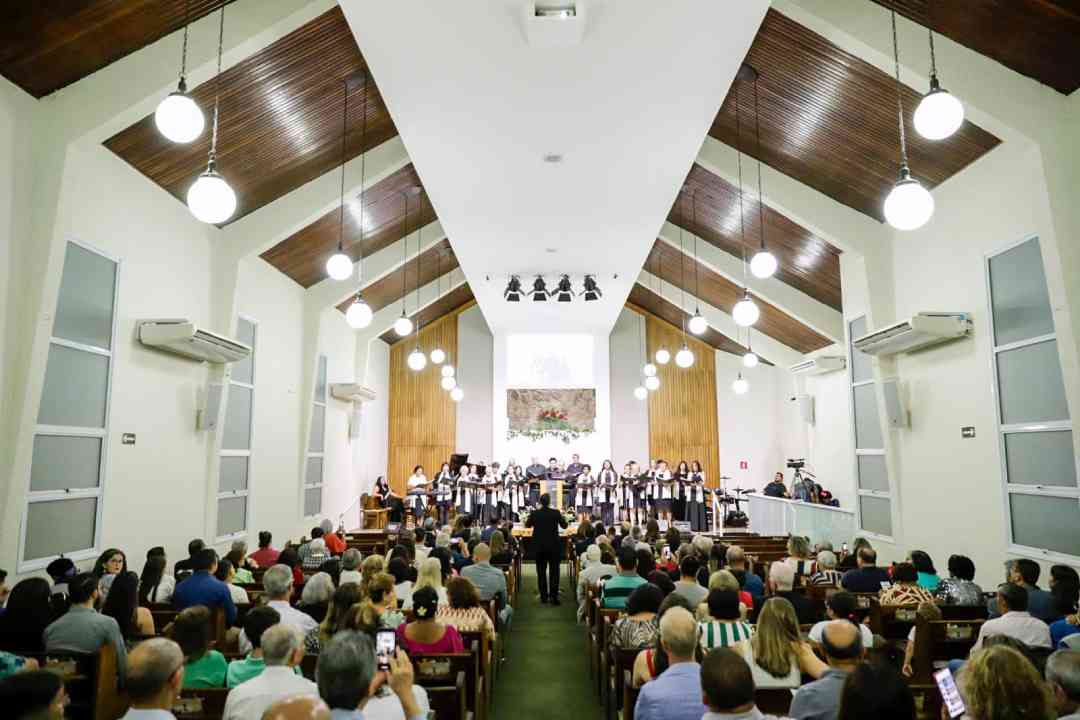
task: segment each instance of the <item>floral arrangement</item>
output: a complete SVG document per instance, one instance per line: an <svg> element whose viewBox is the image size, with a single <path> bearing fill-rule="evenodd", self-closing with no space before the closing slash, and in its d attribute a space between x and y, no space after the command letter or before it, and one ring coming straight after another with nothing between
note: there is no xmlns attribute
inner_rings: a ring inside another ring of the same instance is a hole
<svg viewBox="0 0 1080 720"><path fill-rule="evenodd" d="M570 424L567 413L562 410L554 408L543 408L536 414L537 427L528 429L510 429L507 433L507 440L517 437L527 437L533 440L537 440L547 437L558 437L564 444L568 444L594 432L593 428L576 427Z"/></svg>

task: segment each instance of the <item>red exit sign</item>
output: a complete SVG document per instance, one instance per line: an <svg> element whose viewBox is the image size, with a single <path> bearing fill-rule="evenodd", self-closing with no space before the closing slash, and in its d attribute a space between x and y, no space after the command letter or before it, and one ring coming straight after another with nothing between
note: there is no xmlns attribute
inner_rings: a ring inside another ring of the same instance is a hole
<svg viewBox="0 0 1080 720"><path fill-rule="evenodd" d="M742 459L739 463L739 469L742 470L747 470L748 468L748 461Z"/></svg>

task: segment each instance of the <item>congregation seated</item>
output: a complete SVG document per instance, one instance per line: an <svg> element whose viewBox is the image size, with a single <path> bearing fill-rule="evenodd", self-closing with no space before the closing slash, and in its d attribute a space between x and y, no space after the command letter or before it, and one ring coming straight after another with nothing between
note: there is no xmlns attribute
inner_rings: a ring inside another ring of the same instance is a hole
<svg viewBox="0 0 1080 720"><path fill-rule="evenodd" d="M301 565L304 570L314 570L319 568L322 564L328 560L330 556L324 540L321 535L312 539L303 545L298 549ZM314 532L317 530L322 531L315 527Z"/></svg>
<svg viewBox="0 0 1080 720"><path fill-rule="evenodd" d="M346 550L347 545L344 539L339 534L334 532L332 523L328 518L324 518L320 524L320 528L323 532L323 537L328 553L333 556L339 556Z"/></svg>
<svg viewBox="0 0 1080 720"><path fill-rule="evenodd" d="M794 608L800 624L812 624L822 618L822 611L817 603L801 592L794 592L793 587L795 576L790 564L773 562L770 566L768 587L773 597L782 597L789 601ZM755 608L755 621L757 611L760 605Z"/></svg>
<svg viewBox="0 0 1080 720"><path fill-rule="evenodd" d="M638 559L637 551L631 547L624 546L619 548L617 556L618 573L605 582L601 594L601 607L611 609L624 609L630 593L639 586L645 583L646 579L637 573Z"/></svg>
<svg viewBox="0 0 1080 720"><path fill-rule="evenodd" d="M652 680L642 687L634 709L634 720L700 720L706 709L702 702L700 666L696 660L698 640L698 626L691 612L681 607L673 607L661 616L659 627L659 643L667 655L667 667Z"/></svg>
<svg viewBox="0 0 1080 720"><path fill-rule="evenodd" d="M366 587L366 593L365 600L370 603L378 614L382 625L389 628L395 628L405 622L404 614L397 609L398 603L394 588L394 577L386 573L379 573L373 577Z"/></svg>
<svg viewBox="0 0 1080 720"><path fill-rule="evenodd" d="M821 635L821 645L828 667L817 680L801 686L792 699L789 716L795 720L832 720L837 717L842 691L848 675L863 661L865 654L859 629L847 620L833 620L826 625Z"/></svg>
<svg viewBox="0 0 1080 720"><path fill-rule="evenodd" d="M64 682L60 675L46 670L35 669L9 675L0 680L0 706L4 709L5 717L14 720L63 720L68 699Z"/></svg>
<svg viewBox="0 0 1080 720"><path fill-rule="evenodd" d="M433 587L423 587L413 593L413 609L414 621L397 625L398 645L410 653L457 653L465 651L461 636L455 628L440 621L437 614L439 602L438 596Z"/></svg>
<svg viewBox="0 0 1080 720"><path fill-rule="evenodd" d="M89 572L77 574L69 583L69 596L71 604L67 612L46 627L43 634L45 650L50 653L65 652L73 653L94 654L106 643L111 643L117 655L117 672L123 682L126 669L126 644L116 619L96 612L95 608L99 595L99 579Z"/></svg>
<svg viewBox="0 0 1080 720"><path fill-rule="evenodd" d="M795 579L794 585L801 585L816 572L815 562L811 555L811 546L808 538L801 536L791 536L788 541L787 546L788 556L780 561L791 568Z"/></svg>
<svg viewBox="0 0 1080 720"><path fill-rule="evenodd" d="M973 582L975 574L975 565L968 557L960 555L951 555L948 561L948 569L949 577L940 581L934 592L935 600L944 605L969 606L979 606L983 604L983 590L979 585Z"/></svg>
<svg viewBox="0 0 1080 720"><path fill-rule="evenodd" d="M289 569L292 576L294 585L300 585L304 583L305 579L298 551L295 547L287 546L279 553L276 565L283 565Z"/></svg>
<svg viewBox="0 0 1080 720"><path fill-rule="evenodd" d="M244 618L243 635L247 645L244 658L229 661L226 674L226 686L232 688L258 676L266 668L260 641L266 631L281 621L281 616L275 608L267 606L260 606L251 609Z"/></svg>
<svg viewBox="0 0 1080 720"><path fill-rule="evenodd" d="M58 616L52 603L53 594L48 581L39 577L29 577L18 582L12 589L8 597L4 613L0 615L0 650L11 651L40 651L44 649L43 632Z"/></svg>
<svg viewBox="0 0 1080 720"><path fill-rule="evenodd" d="M338 720L390 720L403 717L412 720L427 718L430 708L426 692L414 684L414 669L408 656L400 647L394 656L389 657L389 671L377 671L374 642L368 634L354 631L344 631L334 636L320 654L316 675L319 695L331 709Z"/></svg>
<svg viewBox="0 0 1080 720"><path fill-rule="evenodd" d="M414 583L417 576L417 569L411 566L406 558L396 557L389 561L387 568L387 573L394 577L395 585L395 595L399 598L405 598L411 595Z"/></svg>
<svg viewBox="0 0 1080 720"><path fill-rule="evenodd" d="M221 560L227 560L232 564L235 575L235 582L242 584L249 584L254 582L253 570L258 568L257 563L251 560L247 554L247 543L243 540L237 540L232 543L229 551Z"/></svg>
<svg viewBox="0 0 1080 720"><path fill-rule="evenodd" d="M317 693L317 686L296 672L304 655L303 637L294 627L280 623L269 627L261 636L260 643L264 668L258 675L232 688L227 697L222 720L247 720L251 718L261 718L265 709L275 701L293 695L313 695Z"/></svg>
<svg viewBox="0 0 1080 720"><path fill-rule="evenodd" d="M679 573L678 581L674 583L674 592L683 595L695 608L705 601L709 591L698 582L697 577L701 564L697 557L693 554L688 554L678 563Z"/></svg>
<svg viewBox="0 0 1080 720"><path fill-rule="evenodd" d="M878 720L910 720L916 717L916 703L911 688L891 664L879 661L858 664L848 675L844 683L837 712L837 720L862 720L869 717Z"/></svg>
<svg viewBox="0 0 1080 720"><path fill-rule="evenodd" d="M1050 693L1036 667L1020 652L1003 644L979 650L973 653L956 677L956 683L965 708L965 717L971 720L996 720L1003 717L1018 718L1049 718L1055 715Z"/></svg>
<svg viewBox="0 0 1080 720"><path fill-rule="evenodd" d="M919 586L932 593L936 590L941 581L934 566L932 559L929 554L921 550L913 550L909 552L905 562L911 564L915 569L917 573L917 582Z"/></svg>
<svg viewBox="0 0 1080 720"><path fill-rule="evenodd" d="M587 610L586 605L588 588L596 586L601 579L606 577L610 578L617 574L618 570L615 566L615 556L613 551L607 544L592 544L585 552L582 568L579 573L577 586L578 618L580 622L585 619Z"/></svg>
<svg viewBox="0 0 1080 720"><path fill-rule="evenodd" d="M762 598L755 599L751 594L743 589L735 575L726 569L714 571L709 577L706 592L706 599L709 592L716 590L725 590L737 592L740 605L740 613L743 618L747 617L754 606L755 602L761 603ZM698 604L698 613L699 620L707 615L708 609L704 601Z"/></svg>
<svg viewBox="0 0 1080 720"><path fill-rule="evenodd" d="M158 546L152 548L147 552L146 561L139 579L139 588L138 593L140 604L165 603L170 602L175 588L176 582L174 578L166 573L167 559L164 548Z"/></svg>
<svg viewBox="0 0 1080 720"><path fill-rule="evenodd" d="M181 691L184 671L184 656L178 644L168 638L152 638L138 644L131 652L125 689L131 706L121 720L140 720L146 718L169 716L174 705Z"/></svg>
<svg viewBox="0 0 1080 720"><path fill-rule="evenodd" d="M485 543L480 543L475 548L473 555L474 563L464 568L461 572L462 577L469 579L478 589L480 601L486 602L495 599L499 608L499 619L502 624L507 624L512 620L513 609L509 603L506 576L502 570L491 565L492 549Z"/></svg>
<svg viewBox="0 0 1080 720"><path fill-rule="evenodd" d="M1022 558L1006 562L1006 572L1007 582L1020 586L1026 591L1028 612L1034 617L1048 623L1060 619L1053 596L1049 592L1038 587L1037 583L1041 573L1039 564L1026 558ZM988 600L988 610L992 619L1005 613L996 603L996 597Z"/></svg>
<svg viewBox="0 0 1080 720"><path fill-rule="evenodd" d="M739 545L733 545L727 548L725 557L728 570L738 577L738 573L742 573L741 587L754 598L763 596L765 592L764 584L760 577L748 570L745 552Z"/></svg>
<svg viewBox="0 0 1080 720"><path fill-rule="evenodd" d="M263 585L266 602L265 607L272 609L278 614L280 622L293 626L304 636L318 627L318 623L309 615L293 607L290 603L293 587L292 574L287 566L279 564L268 569L263 576ZM255 647L247 633L247 621L239 636L239 650L245 653Z"/></svg>
<svg viewBox="0 0 1080 720"><path fill-rule="evenodd" d="M108 548L99 555L92 568L92 572L99 582L99 605L106 600L112 583L118 574L128 572L126 554L118 548Z"/></svg>
<svg viewBox="0 0 1080 720"><path fill-rule="evenodd" d="M250 601L247 591L235 583L240 582L237 578L237 574L234 564L227 558L223 558L218 563L214 576L225 585L229 592L234 604L238 605L243 604L248 604Z"/></svg>
<svg viewBox="0 0 1080 720"><path fill-rule="evenodd" d="M866 545L857 551L857 568L848 571L843 575L841 584L844 589L855 593L878 593L884 587L892 583L886 570L877 566L877 553L868 543Z"/></svg>
<svg viewBox="0 0 1080 720"><path fill-rule="evenodd" d="M636 551L637 556L636 573L643 579L647 579L650 574L658 568L651 547L639 546Z"/></svg>
<svg viewBox="0 0 1080 720"><path fill-rule="evenodd" d="M360 568L362 559L360 551L355 548L350 548L345 551L341 558L341 572L339 578L339 585L350 583L354 583L359 586L362 582L363 578Z"/></svg>
<svg viewBox="0 0 1080 720"><path fill-rule="evenodd" d="M334 592L335 588L332 578L328 573L320 571L307 579L303 589L297 609L307 614L318 623L322 622L326 615L330 600Z"/></svg>
<svg viewBox="0 0 1080 720"><path fill-rule="evenodd" d="M842 574L837 568L837 559L835 554L830 550L822 550L817 555L816 566L816 570L808 579L807 584L818 586L838 586L841 584Z"/></svg>
<svg viewBox="0 0 1080 720"><path fill-rule="evenodd" d="M762 607L750 641L737 646L749 666L756 686L764 688L798 688L803 674L816 678L821 677L828 667L815 655L811 647L801 639L795 610L787 599L774 597L767 600Z"/></svg>
<svg viewBox="0 0 1080 720"><path fill-rule="evenodd" d="M655 645L659 631L658 613L665 596L661 589L653 583L647 583L637 587L628 598L625 610L627 614L617 620L611 630L609 641L615 649L642 649Z"/></svg>
<svg viewBox="0 0 1080 720"><path fill-rule="evenodd" d="M774 720L775 716L762 714L755 705L755 680L750 667L741 655L729 648L720 648L708 654L700 665L700 686L702 698L708 711L702 716L702 720Z"/></svg>
<svg viewBox="0 0 1080 720"><path fill-rule="evenodd" d="M346 619L355 606L361 601L360 585L356 583L346 582L336 588L327 609L324 619L318 627L317 632L309 632L305 637L305 651L310 654L318 654L322 648L335 633L345 628Z"/></svg>
<svg viewBox="0 0 1080 720"><path fill-rule="evenodd" d="M653 571L646 579L649 583L657 586L662 592L665 597L675 591L675 584L668 573L658 569Z"/></svg>
<svg viewBox="0 0 1080 720"><path fill-rule="evenodd" d="M194 572L195 560L199 553L206 547L204 541L198 537L190 541L188 545L188 557L177 561L174 566L174 576L178 583L188 575Z"/></svg>
<svg viewBox="0 0 1080 720"><path fill-rule="evenodd" d="M444 571L443 558L440 553L430 557L421 563L416 582L412 585L412 591L409 596L403 599L402 609L409 609L413 607L414 600L416 593L425 588L429 588L435 592L441 604L448 601L444 584Z"/></svg>
<svg viewBox="0 0 1080 720"><path fill-rule="evenodd" d="M202 605L211 609L224 608L226 623L230 626L235 624L237 612L231 593L226 585L214 576L218 566L217 552L210 548L205 548L197 552L191 566L193 573L177 585L173 598L173 605L178 611L197 605Z"/></svg>
<svg viewBox="0 0 1080 720"><path fill-rule="evenodd" d="M125 571L115 575L108 595L101 608L101 614L113 618L118 624L121 634L129 644L139 638L155 635L154 619L149 609L138 604L138 593L139 577L133 572Z"/></svg>
<svg viewBox="0 0 1080 720"><path fill-rule="evenodd" d="M864 648L869 648L873 646L874 640L872 631L868 626L860 621L856 599L854 595L845 591L836 591L826 599L826 612L827 620L820 621L814 624L807 635L811 641L820 645L822 641L822 633L830 620L846 620L858 626Z"/></svg>
<svg viewBox="0 0 1080 720"><path fill-rule="evenodd" d="M272 534L268 531L260 531L258 537L258 549L248 556L253 561L260 567L269 567L277 563L280 551L272 547Z"/></svg>
<svg viewBox="0 0 1080 720"><path fill-rule="evenodd" d="M180 612L172 624L170 637L179 645L184 657L184 667L183 688L220 688L225 686L228 663L222 653L215 649L211 649L212 636L211 613L205 606L193 606Z"/></svg>
<svg viewBox="0 0 1080 720"><path fill-rule="evenodd" d="M1043 621L1033 616L1029 611L1029 593L1023 586L1013 583L1003 583L998 589L994 604L1002 614L998 617L988 620L981 625L978 637L972 649L972 654L978 652L986 638L995 635L1005 635L1013 638L1030 647L1051 647L1051 639L1048 625Z"/></svg>
<svg viewBox="0 0 1080 720"><path fill-rule="evenodd" d="M443 623L456 628L459 632L483 632L493 643L496 635L496 628L491 618L481 604L481 597L478 589L472 581L465 577L451 577L447 586L448 603L439 604L435 617Z"/></svg>
<svg viewBox="0 0 1080 720"><path fill-rule="evenodd" d="M499 565L507 565L513 562L513 551L507 543L504 534L502 530L495 530L488 541L491 553L490 562Z"/></svg>
<svg viewBox="0 0 1080 720"><path fill-rule="evenodd" d="M709 592L707 599L707 616L700 624L700 641L703 651L707 652L718 647L730 647L749 641L752 631L751 625L744 620L737 591L716 589Z"/></svg>
<svg viewBox="0 0 1080 720"><path fill-rule="evenodd" d="M906 562L894 565L892 575L892 584L879 590L879 604L884 605L899 605L916 604L934 601L930 591L918 584L918 574L914 566Z"/></svg>
<svg viewBox="0 0 1080 720"><path fill-rule="evenodd" d="M857 569L858 565L858 557L859 551L865 548L871 547L871 544L867 538L860 536L854 538L850 552L842 552L837 565L837 569L846 573L849 570Z"/></svg>

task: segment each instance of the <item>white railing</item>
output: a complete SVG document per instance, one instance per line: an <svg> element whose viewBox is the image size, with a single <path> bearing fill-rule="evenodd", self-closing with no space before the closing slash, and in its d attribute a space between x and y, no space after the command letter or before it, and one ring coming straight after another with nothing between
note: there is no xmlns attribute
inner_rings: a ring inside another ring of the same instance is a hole
<svg viewBox="0 0 1080 720"><path fill-rule="evenodd" d="M800 535L809 537L813 543L828 541L837 549L844 543L850 543L856 531L854 511L840 508L757 494L748 494L749 504L750 531L762 535Z"/></svg>

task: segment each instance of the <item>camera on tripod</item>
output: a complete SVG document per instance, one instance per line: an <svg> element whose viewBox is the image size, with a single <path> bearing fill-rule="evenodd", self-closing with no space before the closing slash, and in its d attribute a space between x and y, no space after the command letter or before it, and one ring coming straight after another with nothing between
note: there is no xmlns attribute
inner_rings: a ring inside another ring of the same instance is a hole
<svg viewBox="0 0 1080 720"><path fill-rule="evenodd" d="M786 460L786 465L788 468L799 469L803 468L805 465L805 458L790 458Z"/></svg>

